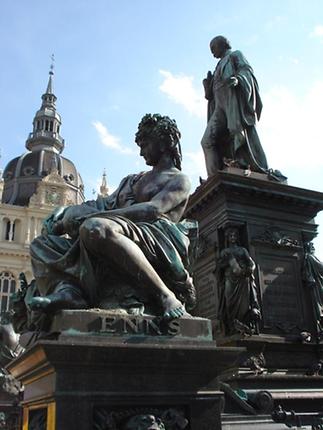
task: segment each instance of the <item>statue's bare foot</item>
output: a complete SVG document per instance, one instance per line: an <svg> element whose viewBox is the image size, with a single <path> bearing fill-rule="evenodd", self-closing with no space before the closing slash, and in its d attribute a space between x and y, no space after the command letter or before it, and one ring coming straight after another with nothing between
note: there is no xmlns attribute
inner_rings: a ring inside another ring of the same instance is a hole
<svg viewBox="0 0 323 430"><path fill-rule="evenodd" d="M193 309L196 305L197 301L197 298L195 286L194 286L192 277L188 276L188 277L185 284L186 289L184 294L185 296L185 305L188 310L189 310Z"/></svg>
<svg viewBox="0 0 323 430"><path fill-rule="evenodd" d="M16 350L19 344L19 341L20 335L15 332L13 327L11 323L7 324L0 324L0 335L2 343L6 346L12 351Z"/></svg>
<svg viewBox="0 0 323 430"><path fill-rule="evenodd" d="M68 287L70 286L66 285L62 288L61 286L58 291L53 293L46 296L41 297L41 296L32 298L29 303L29 308L33 311L38 311L48 313L52 313L64 309L82 309L87 308L87 304L85 300L77 290L74 286Z"/></svg>
<svg viewBox="0 0 323 430"><path fill-rule="evenodd" d="M173 297L169 296L162 299L162 303L164 308L163 320L169 321L175 319L180 318L185 315L188 315L183 305L175 296Z"/></svg>

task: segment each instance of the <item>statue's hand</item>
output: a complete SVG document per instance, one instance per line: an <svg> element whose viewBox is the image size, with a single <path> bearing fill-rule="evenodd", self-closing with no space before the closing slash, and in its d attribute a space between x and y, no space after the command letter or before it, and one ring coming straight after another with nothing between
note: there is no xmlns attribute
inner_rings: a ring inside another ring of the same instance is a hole
<svg viewBox="0 0 323 430"><path fill-rule="evenodd" d="M19 342L19 337L20 337L14 330L12 324L2 324L4 325L0 325L0 333L2 340L3 344L12 351L16 348Z"/></svg>
<svg viewBox="0 0 323 430"><path fill-rule="evenodd" d="M230 87L236 87L238 84L239 83L237 78L234 76L233 76L229 78L228 77L227 84Z"/></svg>
<svg viewBox="0 0 323 430"><path fill-rule="evenodd" d="M212 80L213 75L211 71L208 71L207 74L206 78L203 80L209 82Z"/></svg>
<svg viewBox="0 0 323 430"><path fill-rule="evenodd" d="M61 222L62 224L62 228L63 232L68 234L73 238L77 237L78 235L80 223L77 219L77 218L81 216L81 214L80 207L76 206L69 208L64 215L64 216Z"/></svg>
<svg viewBox="0 0 323 430"><path fill-rule="evenodd" d="M83 204L84 205L78 205L69 207L65 212L62 221L64 234L65 233L69 234L72 238L77 238L79 233L79 228L83 221L86 216L91 214L98 213L97 209L87 205Z"/></svg>
<svg viewBox="0 0 323 430"><path fill-rule="evenodd" d="M64 228L64 226L62 220L55 221L52 227L52 234L57 235L61 235L65 233Z"/></svg>
<svg viewBox="0 0 323 430"><path fill-rule="evenodd" d="M202 80L205 93L205 96L208 100L212 98L212 82L213 76L211 72L212 71L208 71L207 75L205 79Z"/></svg>
<svg viewBox="0 0 323 430"><path fill-rule="evenodd" d="M221 256L221 257L223 260L228 258L232 256L232 255L229 249L224 249L223 251L222 249Z"/></svg>

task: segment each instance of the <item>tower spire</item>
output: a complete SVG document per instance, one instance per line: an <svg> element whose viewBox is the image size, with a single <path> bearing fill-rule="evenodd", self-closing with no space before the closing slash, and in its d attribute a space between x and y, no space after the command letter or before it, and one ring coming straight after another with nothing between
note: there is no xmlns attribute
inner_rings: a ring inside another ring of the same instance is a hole
<svg viewBox="0 0 323 430"><path fill-rule="evenodd" d="M50 58L51 58L51 61L49 75L48 86L47 84L46 94L53 94L53 87L52 78L54 75L54 66L55 58L53 53Z"/></svg>
<svg viewBox="0 0 323 430"><path fill-rule="evenodd" d="M3 169L1 167L2 155L2 151L0 147L0 183L3 179Z"/></svg>
<svg viewBox="0 0 323 430"><path fill-rule="evenodd" d="M3 169L1 167L1 160L2 156L1 149L0 150L0 200L1 202L3 192L4 184L3 173Z"/></svg>
<svg viewBox="0 0 323 430"><path fill-rule="evenodd" d="M100 193L98 194L102 197L104 197L108 196L109 190L107 183L106 174L106 170L104 169L103 171L102 180L100 188Z"/></svg>
<svg viewBox="0 0 323 430"><path fill-rule="evenodd" d="M64 148L64 140L60 135L61 118L56 109L56 102L57 98L53 92L53 86L54 64L55 59L53 53L51 56L51 63L49 73L49 78L46 91L42 96L42 103L41 107L37 112L34 118L33 125L33 132L29 134L26 144L27 149L33 151L46 148L48 150L52 150L57 153L61 153Z"/></svg>

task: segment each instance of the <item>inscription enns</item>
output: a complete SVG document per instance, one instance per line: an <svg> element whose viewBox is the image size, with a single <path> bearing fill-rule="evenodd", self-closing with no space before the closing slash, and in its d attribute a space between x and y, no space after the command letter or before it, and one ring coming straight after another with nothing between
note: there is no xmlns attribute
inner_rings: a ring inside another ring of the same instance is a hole
<svg viewBox="0 0 323 430"><path fill-rule="evenodd" d="M170 335L172 336L180 334L180 324L178 320L172 320L166 324L156 319L141 317L142 318L127 316L112 316L101 318L101 333L138 335L140 334L156 336L165 335Z"/></svg>
<svg viewBox="0 0 323 430"><path fill-rule="evenodd" d="M299 275L300 271L297 259L291 256L286 256L276 257L266 254L259 254L258 258L261 294L263 314L263 320L264 328L270 328L275 327L284 331L291 331L296 328L302 328L304 321L304 316L301 300L301 284Z"/></svg>

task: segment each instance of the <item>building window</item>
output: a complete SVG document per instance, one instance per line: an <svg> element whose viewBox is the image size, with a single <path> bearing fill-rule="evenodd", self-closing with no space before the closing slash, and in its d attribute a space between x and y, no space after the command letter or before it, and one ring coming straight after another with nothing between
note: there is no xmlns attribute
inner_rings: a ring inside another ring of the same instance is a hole
<svg viewBox="0 0 323 430"><path fill-rule="evenodd" d="M17 224L13 221L7 220L5 220L5 231L4 240L8 240L6 241L11 242L15 239L15 224Z"/></svg>
<svg viewBox="0 0 323 430"><path fill-rule="evenodd" d="M50 121L50 130L52 133L53 129L53 121Z"/></svg>
<svg viewBox="0 0 323 430"><path fill-rule="evenodd" d="M15 241L15 242L19 241L19 237L21 236L21 222L18 218L13 221L8 219L9 218L5 218L4 217L2 226L3 226L2 240L8 241L10 242Z"/></svg>
<svg viewBox="0 0 323 430"><path fill-rule="evenodd" d="M6 221L5 232L5 240L11 240L9 239L10 237L10 231L11 223L10 221Z"/></svg>
<svg viewBox="0 0 323 430"><path fill-rule="evenodd" d="M0 312L2 313L8 311L9 309L10 296L15 292L16 288L16 282L14 277L12 273L8 272L1 272L0 275Z"/></svg>
<svg viewBox="0 0 323 430"><path fill-rule="evenodd" d="M49 122L50 121L46 120L45 125L45 131L48 131L49 127Z"/></svg>
<svg viewBox="0 0 323 430"><path fill-rule="evenodd" d="M3 221L4 237L3 235L4 240L8 241L12 241L14 240L15 232L15 222L10 220L7 218L6 217Z"/></svg>

